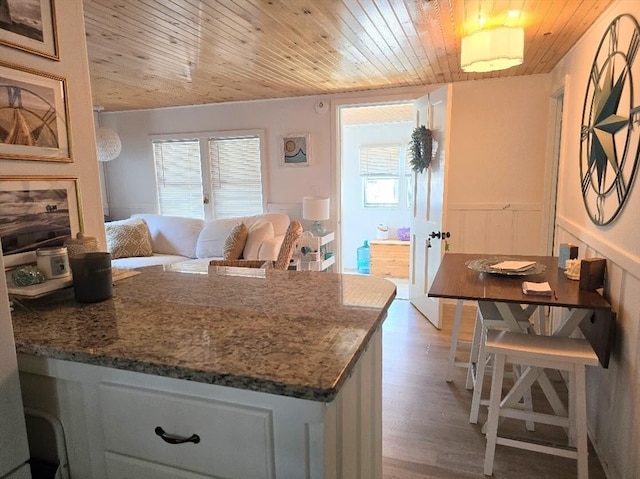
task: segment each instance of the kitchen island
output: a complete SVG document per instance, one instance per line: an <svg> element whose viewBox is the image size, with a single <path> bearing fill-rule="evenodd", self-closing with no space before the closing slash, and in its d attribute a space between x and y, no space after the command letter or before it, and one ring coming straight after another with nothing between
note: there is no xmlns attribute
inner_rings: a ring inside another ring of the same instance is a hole
<svg viewBox="0 0 640 479"><path fill-rule="evenodd" d="M29 310L15 310L13 320L25 407L40 408L59 417L66 433L71 477L114 478L134 477L147 478L381 478L381 326L396 289L389 281L352 275L270 270L245 271L186 264L141 269L141 274L115 283L113 298L97 304L76 304L71 288L25 304Z"/></svg>

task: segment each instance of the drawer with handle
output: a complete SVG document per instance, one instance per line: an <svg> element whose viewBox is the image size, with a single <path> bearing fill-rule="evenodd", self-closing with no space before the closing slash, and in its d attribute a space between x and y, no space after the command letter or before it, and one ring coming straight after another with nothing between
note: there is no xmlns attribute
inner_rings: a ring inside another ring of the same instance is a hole
<svg viewBox="0 0 640 479"><path fill-rule="evenodd" d="M122 454L159 464L214 477L223 477L233 479L266 479L275 477L272 416L269 410L165 392L103 382L100 386L100 396L106 450L112 453Z"/></svg>

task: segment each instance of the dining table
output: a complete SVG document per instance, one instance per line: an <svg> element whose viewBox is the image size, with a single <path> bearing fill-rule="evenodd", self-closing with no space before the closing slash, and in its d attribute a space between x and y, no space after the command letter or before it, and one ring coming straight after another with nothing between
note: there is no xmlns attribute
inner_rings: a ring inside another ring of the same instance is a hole
<svg viewBox="0 0 640 479"><path fill-rule="evenodd" d="M458 301L455 315L451 346L454 353L461 322L462 301L477 302L479 308L497 311L509 330L521 332L521 327L518 323L532 317L538 312L536 333L568 338L579 329L592 346L598 357L602 367L607 368L615 339L616 325L616 316L609 303L598 290L581 289L579 281L567 277L565 270L558 265L558 258L553 256L479 254L445 252L428 293L429 297L453 299ZM520 381L519 387L504 399L509 403L514 404L544 371L532 367ZM467 387L472 389L474 364L477 358L479 335L478 321L476 321L468 367ZM545 322L545 307L562 308L559 323L551 330ZM524 281L535 283L548 283L550 291L546 294L525 294L523 287ZM533 266L520 270L499 270L493 266L504 261L531 262Z"/></svg>

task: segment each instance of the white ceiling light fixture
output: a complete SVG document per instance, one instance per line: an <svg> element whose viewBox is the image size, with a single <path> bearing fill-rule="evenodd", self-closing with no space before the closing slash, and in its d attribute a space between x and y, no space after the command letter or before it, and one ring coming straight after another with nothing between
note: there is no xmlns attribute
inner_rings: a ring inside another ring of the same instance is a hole
<svg viewBox="0 0 640 479"><path fill-rule="evenodd" d="M101 126L100 115L104 108L101 107L95 107L93 111L97 112L98 120L98 127L96 131L97 156L99 161L104 162L110 161L118 157L121 152L121 141L117 133L111 128Z"/></svg>
<svg viewBox="0 0 640 479"><path fill-rule="evenodd" d="M494 28L479 30L461 39L461 67L464 72L488 72L506 69L519 65L523 62L524 50L524 28L518 27L499 26Z"/></svg>

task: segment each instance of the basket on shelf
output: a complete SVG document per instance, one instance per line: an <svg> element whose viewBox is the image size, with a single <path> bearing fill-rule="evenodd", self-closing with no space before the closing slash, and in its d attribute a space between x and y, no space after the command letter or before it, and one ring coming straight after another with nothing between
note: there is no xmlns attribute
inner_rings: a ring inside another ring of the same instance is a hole
<svg viewBox="0 0 640 479"><path fill-rule="evenodd" d="M409 241L410 239L410 229L411 228L408 227L404 228L398 228L397 231L397 235L399 240L404 241Z"/></svg>

